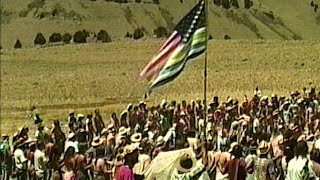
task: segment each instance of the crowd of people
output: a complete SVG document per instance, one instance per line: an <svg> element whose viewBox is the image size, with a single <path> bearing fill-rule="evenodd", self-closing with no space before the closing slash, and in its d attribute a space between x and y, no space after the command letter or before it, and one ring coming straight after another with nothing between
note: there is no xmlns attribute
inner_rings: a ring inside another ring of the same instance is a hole
<svg viewBox="0 0 320 180"><path fill-rule="evenodd" d="M175 151L180 152L177 156L173 157L175 162L173 166L168 166L167 179L178 180L204 179L229 180L297 180L320 179L320 92L316 92L315 88L308 89L304 88L301 93L297 91L292 92L290 97L279 97L274 94L265 97L257 87L250 99L246 96L240 101L231 97L222 102L216 95L209 103L198 99L189 103L185 101L178 103L174 101L169 102L164 99L158 106L148 106L143 100L136 105L131 104L118 116L115 112L109 118L103 117L97 108L93 114L84 115L71 110L65 120L69 123L66 131L62 128L59 120L55 120L51 128L45 128L39 114L29 114L38 128L34 136L30 134L27 126L21 127L12 137L3 133L0 147L1 165L1 180L17 179L21 180L32 179L47 180L51 179L78 180L111 180L131 180L148 179L146 172L152 168L157 168L155 161L162 154ZM184 149L191 149L191 153L187 153ZM165 161L161 166L166 166ZM151 179L157 179L154 175Z"/></svg>

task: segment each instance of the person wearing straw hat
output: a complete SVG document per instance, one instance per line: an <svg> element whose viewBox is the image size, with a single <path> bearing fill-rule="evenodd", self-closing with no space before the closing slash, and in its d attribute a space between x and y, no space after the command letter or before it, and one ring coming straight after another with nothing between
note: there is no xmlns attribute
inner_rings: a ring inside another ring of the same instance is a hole
<svg viewBox="0 0 320 180"><path fill-rule="evenodd" d="M118 180L134 180L135 178L133 171L133 169L135 165L138 161L138 146L134 145L136 144L131 144L126 146L125 146L123 154L124 158L124 160L123 164L118 170L115 176L115 179Z"/></svg>
<svg viewBox="0 0 320 180"><path fill-rule="evenodd" d="M70 133L67 137L67 139L65 145L65 152L69 147L73 147L75 149L75 153L78 153L79 152L78 141L76 139L76 134L74 133Z"/></svg>
<svg viewBox="0 0 320 180"><path fill-rule="evenodd" d="M130 141L133 143L140 143L142 139L142 134L140 133L136 133L132 135L131 134Z"/></svg>
<svg viewBox="0 0 320 180"><path fill-rule="evenodd" d="M210 178L207 171L208 166L208 162L207 155L205 152L206 151L205 149L207 145L205 141L203 142L197 142L201 144L199 144L197 149L201 149L201 153L196 154L199 159L198 161L192 154L191 154L184 152L184 153L180 155L175 164L175 168L171 176L171 180L189 180L196 179L205 180L209 180ZM199 150L194 149L197 151Z"/></svg>
<svg viewBox="0 0 320 180"><path fill-rule="evenodd" d="M261 141L257 149L257 152L258 158L253 162L254 166L254 175L255 179L263 180L266 179L270 179L268 172L267 166L270 160L269 158L268 160L268 154L270 150L270 145L269 143L265 141Z"/></svg>

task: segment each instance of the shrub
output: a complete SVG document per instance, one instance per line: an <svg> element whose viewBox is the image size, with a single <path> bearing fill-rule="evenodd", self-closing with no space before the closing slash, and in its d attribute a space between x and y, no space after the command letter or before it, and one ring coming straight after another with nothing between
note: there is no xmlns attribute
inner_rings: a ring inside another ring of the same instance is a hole
<svg viewBox="0 0 320 180"><path fill-rule="evenodd" d="M314 12L317 12L318 8L318 4L315 4L314 7Z"/></svg>
<svg viewBox="0 0 320 180"><path fill-rule="evenodd" d="M69 33L65 33L62 37L62 41L66 44L69 44L72 38L72 37Z"/></svg>
<svg viewBox="0 0 320 180"><path fill-rule="evenodd" d="M156 4L160 4L159 0L153 0L153 3Z"/></svg>
<svg viewBox="0 0 320 180"><path fill-rule="evenodd" d="M60 33L53 33L49 38L49 42L54 42L52 43L57 42L58 42L62 41L62 37Z"/></svg>
<svg viewBox="0 0 320 180"><path fill-rule="evenodd" d="M226 40L230 40L232 38L227 34L225 35L224 36L225 41Z"/></svg>
<svg viewBox="0 0 320 180"><path fill-rule="evenodd" d="M18 38L14 46L14 49L21 49L22 47L22 45L19 39Z"/></svg>
<svg viewBox="0 0 320 180"><path fill-rule="evenodd" d="M244 8L249 9L250 9L251 5L251 1L249 0L244 0Z"/></svg>
<svg viewBox="0 0 320 180"><path fill-rule="evenodd" d="M154 30L154 34L158 37L156 38L166 37L168 34L167 29L165 27L161 26L157 28Z"/></svg>
<svg viewBox="0 0 320 180"><path fill-rule="evenodd" d="M231 0L231 6L235 8L239 8L239 5L237 0Z"/></svg>
<svg viewBox="0 0 320 180"><path fill-rule="evenodd" d="M143 28L138 28L134 30L133 37L135 39L139 39L143 37L144 35L144 33Z"/></svg>
<svg viewBox="0 0 320 180"><path fill-rule="evenodd" d="M136 3L141 3L141 0L135 0Z"/></svg>
<svg viewBox="0 0 320 180"><path fill-rule="evenodd" d="M110 42L111 42L111 39L107 32L104 30L100 30L98 34L97 35L97 40L100 40L105 43Z"/></svg>
<svg viewBox="0 0 320 180"><path fill-rule="evenodd" d="M0 44L0 50L4 49L3 48Z"/></svg>
<svg viewBox="0 0 320 180"><path fill-rule="evenodd" d="M310 4L312 8L314 5L314 1L310 1L312 2Z"/></svg>
<svg viewBox="0 0 320 180"><path fill-rule="evenodd" d="M134 36L128 32L127 32L125 36L125 38L132 38Z"/></svg>
<svg viewBox="0 0 320 180"><path fill-rule="evenodd" d="M74 34L73 39L73 41L76 43L86 43L86 37L87 39L86 33L85 33L82 31L78 31Z"/></svg>
<svg viewBox="0 0 320 180"><path fill-rule="evenodd" d="M225 9L229 9L230 8L230 4L229 0L222 0L222 7Z"/></svg>
<svg viewBox="0 0 320 180"><path fill-rule="evenodd" d="M210 33L208 39L211 40L213 39L213 37Z"/></svg>
<svg viewBox="0 0 320 180"><path fill-rule="evenodd" d="M221 4L221 0L215 0L213 1L216 6L220 6Z"/></svg>
<svg viewBox="0 0 320 180"><path fill-rule="evenodd" d="M46 42L46 40L42 33L38 33L36 36L36 38L34 40L34 44L37 45L44 45Z"/></svg>

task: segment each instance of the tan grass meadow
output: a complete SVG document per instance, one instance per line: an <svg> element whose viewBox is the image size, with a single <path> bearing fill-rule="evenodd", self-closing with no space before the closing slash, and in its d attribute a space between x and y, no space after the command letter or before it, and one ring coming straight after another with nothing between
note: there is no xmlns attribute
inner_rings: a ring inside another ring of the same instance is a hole
<svg viewBox="0 0 320 180"><path fill-rule="evenodd" d="M72 45L48 48L37 48L1 51L1 133L13 134L19 126L28 125L33 132L35 127L26 119L26 111L31 105L35 105L39 110L45 122L46 126L50 127L52 120L59 119L66 125L67 113L69 109L75 109L76 113L86 113L91 112L98 106L101 110L105 121L107 122L111 113L115 112L119 113L129 103L137 103L142 100L149 83L138 80L138 75L161 45L161 40L142 40L140 41L123 41L105 44ZM279 95L289 95L292 90L300 90L304 87L315 87L320 88L320 41L249 41L241 40L219 41L210 41L208 53L208 101L217 94L223 102L228 96L237 98L241 101L245 94L251 96L255 87L260 86L263 94L268 95L275 93ZM147 100L151 105L164 99L180 101L184 99L189 101L198 98L203 98L203 82L204 54L195 60L189 62L184 72L173 82L156 90Z"/></svg>

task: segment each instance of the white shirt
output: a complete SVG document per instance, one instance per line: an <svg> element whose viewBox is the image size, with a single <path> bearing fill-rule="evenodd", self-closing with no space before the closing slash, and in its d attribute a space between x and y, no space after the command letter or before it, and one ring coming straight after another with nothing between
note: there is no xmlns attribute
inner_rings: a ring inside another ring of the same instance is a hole
<svg viewBox="0 0 320 180"><path fill-rule="evenodd" d="M286 180L299 180L303 178L302 175L303 168L305 167L308 159L304 157L298 156L300 157L295 157L291 160L290 160L288 164L287 171ZM311 160L309 160L307 165L308 167L308 169L309 177L313 177L315 176L313 170L313 165Z"/></svg>
<svg viewBox="0 0 320 180"><path fill-rule="evenodd" d="M43 152L38 149L37 149L34 154L34 163L36 172L40 172L41 173L45 171L47 169L46 164L48 160L47 157L46 157L44 152Z"/></svg>
<svg viewBox="0 0 320 180"><path fill-rule="evenodd" d="M24 152L20 149L16 149L14 152L14 157L16 166L18 169L22 169L26 167L23 166L23 163L27 162L27 158L25 157Z"/></svg>
<svg viewBox="0 0 320 180"><path fill-rule="evenodd" d="M68 148L69 147L74 147L75 151L75 153L78 153L79 151L78 147L78 143L76 140L75 142L71 141L66 141L65 146L65 152Z"/></svg>

